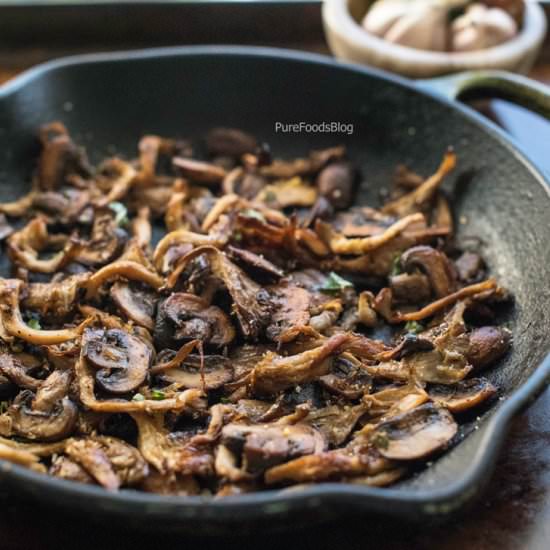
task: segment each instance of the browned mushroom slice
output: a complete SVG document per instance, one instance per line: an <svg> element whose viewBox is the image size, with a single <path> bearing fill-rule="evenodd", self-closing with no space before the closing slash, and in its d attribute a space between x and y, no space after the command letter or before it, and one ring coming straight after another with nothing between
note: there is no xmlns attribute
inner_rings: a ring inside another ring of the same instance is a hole
<svg viewBox="0 0 550 550"><path fill-rule="evenodd" d="M48 273L56 272L72 261L80 248L79 244L66 235L50 235L44 218L36 217L20 230L13 233L8 238L8 253L13 262L33 272ZM58 251L46 259L40 258L39 254L49 248L54 248Z"/></svg>
<svg viewBox="0 0 550 550"><path fill-rule="evenodd" d="M132 413L132 417L137 423L139 432L138 441L138 447L145 460L162 474L177 473L184 475L192 475L207 476L212 475L213 471L214 460L210 444L193 444L193 439L177 433L169 433L165 427L163 415L152 415L145 413Z"/></svg>
<svg viewBox="0 0 550 550"><path fill-rule="evenodd" d="M23 298L22 305L27 309L38 312L44 316L50 316L56 319L60 319L65 317L73 311L78 299L81 290L85 285L90 276L90 273L83 273L69 276L61 280L57 280L47 283L30 283L27 287Z"/></svg>
<svg viewBox="0 0 550 550"><path fill-rule="evenodd" d="M318 195L317 189L307 183L299 177L294 177L290 179L284 179L264 187L262 189L254 199L254 202L259 202L268 204L272 208L286 208L292 206L298 206L307 207L311 206L316 202Z"/></svg>
<svg viewBox="0 0 550 550"><path fill-rule="evenodd" d="M98 266L106 264L120 254L127 238L127 234L119 228L115 220L114 214L111 210L95 213L94 221L90 238L87 242L83 243L75 259L80 263L92 266Z"/></svg>
<svg viewBox="0 0 550 550"><path fill-rule="evenodd" d="M419 303L424 302L430 298L431 290L429 279L424 274L418 273L403 273L389 277L389 281L392 292L393 300L397 303Z"/></svg>
<svg viewBox="0 0 550 550"><path fill-rule="evenodd" d="M180 367L163 370L159 377L163 381L171 384L175 384L178 388L199 388L207 390L216 389L233 380L233 369L229 360L222 356L204 356L204 365L201 365L201 358L193 355L188 356Z"/></svg>
<svg viewBox="0 0 550 550"><path fill-rule="evenodd" d="M94 483L94 478L78 463L62 455L54 458L48 472L50 475L64 479L81 483L90 484Z"/></svg>
<svg viewBox="0 0 550 550"><path fill-rule="evenodd" d="M275 160L270 164L260 167L260 173L266 177L279 178L291 178L297 176L303 176L315 174L329 162L341 159L345 156L345 148L342 146L339 146L311 152L308 158L297 158L291 161Z"/></svg>
<svg viewBox="0 0 550 550"><path fill-rule="evenodd" d="M110 294L116 305L127 318L135 323L148 329L153 331L154 325L153 319L156 303L156 295L152 292L145 288L141 288L134 284L122 282L118 281L111 287Z"/></svg>
<svg viewBox="0 0 550 550"><path fill-rule="evenodd" d="M458 427L451 414L445 409L428 403L392 418L378 425L371 434L370 441L384 457L397 460L414 460L426 457L445 447L456 434Z"/></svg>
<svg viewBox="0 0 550 550"><path fill-rule="evenodd" d="M42 142L43 150L39 158L38 173L38 182L41 189L47 191L56 189L64 183L68 175L73 174L88 175L91 171L84 150L76 146L72 141L64 125L58 121L44 126L40 130L40 137Z"/></svg>
<svg viewBox="0 0 550 550"><path fill-rule="evenodd" d="M115 472L121 482L121 486L134 486L140 484L149 473L148 465L137 449L133 446L118 438L106 436L93 436L93 438L89 438L101 448L110 461Z"/></svg>
<svg viewBox="0 0 550 550"><path fill-rule="evenodd" d="M270 318L270 322L266 330L267 337L274 341L288 342L297 337L301 329L309 324L310 318L311 295L308 291L300 287L288 284L278 284L280 285L268 287L271 297L274 310Z"/></svg>
<svg viewBox="0 0 550 550"><path fill-rule="evenodd" d="M282 356L271 352L267 352L251 373L251 389L258 394L272 394L313 380L330 372L331 366L331 356L338 354L353 336L346 334L337 334L328 339L316 348L291 356Z"/></svg>
<svg viewBox="0 0 550 550"><path fill-rule="evenodd" d="M278 465L271 468L265 473L265 481L268 485L284 483L304 483L327 480L345 476L350 476L368 473L369 469L369 465L356 456L351 456L341 451L330 451L321 454L309 455L297 458L285 464Z"/></svg>
<svg viewBox="0 0 550 550"><path fill-rule="evenodd" d="M497 391L496 387L484 378L472 378L457 383L453 385L433 385L429 387L428 392L431 399L438 404L443 406L453 413L459 413L474 407L484 402L494 396Z"/></svg>
<svg viewBox="0 0 550 550"><path fill-rule="evenodd" d="M8 335L15 336L32 344L43 345L58 344L78 337L90 321L86 320L76 327L72 328L53 330L39 330L29 327L23 320L19 307L19 299L23 282L16 279L0 279L0 303L1 321L0 325ZM4 338L8 337L3 335Z"/></svg>
<svg viewBox="0 0 550 550"><path fill-rule="evenodd" d="M209 131L206 137L206 143L209 154L215 156L220 155L238 158L247 153L253 153L256 149L258 145L257 140L251 135L239 129L220 127Z"/></svg>
<svg viewBox="0 0 550 550"><path fill-rule="evenodd" d="M320 377L319 382L330 392L352 400L359 399L364 393L368 393L372 385L372 378L365 369L341 356L334 361L332 371L328 374Z"/></svg>
<svg viewBox="0 0 550 550"><path fill-rule="evenodd" d="M218 165L212 163L200 161L188 158L179 157L175 157L172 162L181 172L185 176L197 182L215 184L222 182L226 175L226 170Z"/></svg>
<svg viewBox="0 0 550 550"><path fill-rule="evenodd" d="M421 213L415 213L407 216L397 221L381 233L366 237L360 238L349 238L337 232L328 224L319 220L315 223L315 230L319 235L330 247L335 254L354 255L366 254L381 248L388 243L403 233L410 225L426 221Z"/></svg>
<svg viewBox="0 0 550 550"><path fill-rule="evenodd" d="M82 346L82 352L89 364L98 369L95 378L100 387L109 393L124 394L135 390L145 381L151 361L151 348L141 340L120 329L103 330L99 329L86 329L83 335Z"/></svg>
<svg viewBox="0 0 550 550"><path fill-rule="evenodd" d="M441 298L450 294L456 289L455 276L453 272L451 263L443 253L429 246L421 245L411 248L403 253L400 259L401 267L408 272L415 268L420 268L427 276L437 298Z"/></svg>
<svg viewBox="0 0 550 550"><path fill-rule="evenodd" d="M297 424L290 426L249 426L238 424L228 424L222 429L221 442L231 453L239 457L242 470L252 475L256 475L273 466L301 456L319 453L325 449L326 444L321 434L309 426L302 424Z"/></svg>
<svg viewBox="0 0 550 550"><path fill-rule="evenodd" d="M229 258L239 264L243 269L248 270L254 274L262 275L271 279L280 279L285 275L279 268L262 256L254 253L250 251L232 246L229 246L225 249Z"/></svg>
<svg viewBox="0 0 550 550"><path fill-rule="evenodd" d="M27 439L42 441L58 441L68 436L75 429L78 413L76 405L66 396L72 375L69 371L54 371L41 385L35 395L30 390L25 390L19 394L9 408L8 413L12 420L13 431L18 435Z"/></svg>
<svg viewBox="0 0 550 550"><path fill-rule="evenodd" d="M311 411L307 417L307 422L320 431L331 446L338 446L343 444L349 436L362 416L367 412L367 408L363 403L353 407L348 406L332 405Z"/></svg>
<svg viewBox="0 0 550 550"><path fill-rule="evenodd" d="M17 357L12 354L4 353L0 353L0 372L4 375L11 381L19 387L31 390L36 390L42 382L42 380L35 378L28 373L28 369Z"/></svg>
<svg viewBox="0 0 550 550"><path fill-rule="evenodd" d="M156 273L141 264L134 261L124 260L119 260L105 266L90 276L85 286L87 299L91 299L97 294L103 283L116 277L123 277L130 280L139 281L147 284L157 290L163 286L164 280Z"/></svg>
<svg viewBox="0 0 550 550"><path fill-rule="evenodd" d="M172 472L162 474L155 469L150 469L152 470L143 482L140 488L146 492L164 495L181 496L198 495L202 489L193 475L183 475Z"/></svg>
<svg viewBox="0 0 550 550"><path fill-rule="evenodd" d="M464 287L454 292L427 305L420 310L408 313L398 313L387 319L390 322L395 323L411 321L420 321L435 314L459 301L488 292L493 292L498 290L496 280L492 278L481 282Z"/></svg>
<svg viewBox="0 0 550 550"><path fill-rule="evenodd" d="M481 369L485 368L499 359L507 352L511 344L511 332L505 328L490 326L486 326L475 329L469 334L469 346L466 354L468 359L476 369Z"/></svg>
<svg viewBox="0 0 550 550"><path fill-rule="evenodd" d="M197 339L218 346L228 345L235 337L235 330L228 316L218 306L210 306L201 298L192 294L182 293L174 293L159 306L155 324L155 342L162 347L171 347L183 341Z"/></svg>
<svg viewBox="0 0 550 550"><path fill-rule="evenodd" d="M321 195L327 198L334 207L338 209L347 208L350 204L352 199L355 176L355 171L349 162L340 161L328 165L318 174L316 182L318 188Z"/></svg>
<svg viewBox="0 0 550 550"><path fill-rule="evenodd" d="M428 178L411 192L396 200L386 204L382 209L382 213L394 215L401 217L406 216L414 212L416 212L431 200L446 176L453 170L456 165L456 155L450 148L445 154L443 159L435 174Z"/></svg>
<svg viewBox="0 0 550 550"><path fill-rule="evenodd" d="M264 326L267 324L270 314L269 293L249 277L237 266L231 262L223 252L211 246L201 246L188 253L179 260L175 268L166 280L169 288L173 287L189 262L204 254L208 257L212 274L224 283L234 303L234 310L236 314L244 336L248 339L257 339Z"/></svg>
<svg viewBox="0 0 550 550"><path fill-rule="evenodd" d="M455 262L455 266L460 280L467 284L478 281L483 276L485 269L485 265L481 256L476 253L465 251Z"/></svg>

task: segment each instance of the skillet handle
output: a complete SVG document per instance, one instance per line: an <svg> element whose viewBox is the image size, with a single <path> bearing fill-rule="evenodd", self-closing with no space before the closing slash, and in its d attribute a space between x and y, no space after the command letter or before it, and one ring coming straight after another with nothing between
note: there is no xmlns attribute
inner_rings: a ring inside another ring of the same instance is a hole
<svg viewBox="0 0 550 550"><path fill-rule="evenodd" d="M545 118L550 119L550 87L523 76L503 71L489 70L485 71L470 71L442 77L417 81L419 85L453 100L466 100L490 98L498 98L505 99L523 106L532 111L539 113Z"/></svg>

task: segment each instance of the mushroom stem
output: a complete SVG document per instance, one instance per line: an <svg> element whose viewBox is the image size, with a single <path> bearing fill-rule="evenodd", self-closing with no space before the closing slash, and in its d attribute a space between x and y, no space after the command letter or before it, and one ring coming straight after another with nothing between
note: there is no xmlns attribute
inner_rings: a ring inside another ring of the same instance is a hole
<svg viewBox="0 0 550 550"><path fill-rule="evenodd" d="M179 367L180 365L187 357L201 342L200 340L193 340L180 347L180 348L174 357L170 360L160 364L153 366L150 370L151 374L157 374L164 371L175 368Z"/></svg>
<svg viewBox="0 0 550 550"><path fill-rule="evenodd" d="M404 313L397 313L392 322L397 323L409 321L419 321L428 317L462 299L473 296L480 293L497 288L496 280L491 278L485 281L465 287L457 291L431 303L416 312Z"/></svg>
<svg viewBox="0 0 550 550"><path fill-rule="evenodd" d="M80 358L75 364L75 370L79 384L80 396L83 405L96 412L108 412L112 413L127 412L125 413L142 411L151 412L156 412L174 410L181 410L186 408L197 409L202 409L207 405L202 399L204 395L202 391L197 389L189 389L179 393L173 397L158 401L146 399L142 401L106 400L102 401L96 399L94 392L94 377L84 359Z"/></svg>
<svg viewBox="0 0 550 550"><path fill-rule="evenodd" d="M121 260L108 265L104 267L92 275L85 285L86 291L86 299L91 299L96 295L98 290L104 282L116 276L122 276L128 279L144 282L157 290L163 286L164 281L158 274L154 273L142 265L132 261L125 260Z"/></svg>
<svg viewBox="0 0 550 550"><path fill-rule="evenodd" d="M0 307L2 324L6 332L11 335L19 338L29 343L37 345L49 345L62 343L80 336L85 328L92 320L88 318L76 327L67 329L49 330L37 330L30 327L23 321L19 307L19 299L21 287L23 283L21 280L9 279L4 279L0 281Z"/></svg>

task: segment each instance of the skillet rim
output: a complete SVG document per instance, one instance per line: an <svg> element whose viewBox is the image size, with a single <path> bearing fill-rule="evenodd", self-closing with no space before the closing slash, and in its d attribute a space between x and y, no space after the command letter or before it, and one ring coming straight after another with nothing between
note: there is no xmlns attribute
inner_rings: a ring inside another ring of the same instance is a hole
<svg viewBox="0 0 550 550"><path fill-rule="evenodd" d="M550 381L550 352L524 383L513 391L510 395L480 428L481 436L478 446L461 476L443 488L408 491L392 488L378 488L339 483L321 483L296 490L272 490L229 497L219 500L197 496L179 497L153 494L124 489L116 493L107 491L100 487L71 482L35 472L21 466L0 460L0 481L5 478L10 485L26 483L33 493L50 491L88 500L87 505L98 504L97 510L115 508L119 505L127 505L126 516L132 509L153 511L161 517L185 517L191 520L214 520L218 523L231 524L284 514L303 507L309 508L327 505L352 504L359 505L363 511L370 508L394 516L418 518L434 515L446 515L459 509L474 497L483 486L491 473L513 417L535 400ZM250 57L287 60L325 66L366 75L395 84L456 110L472 123L488 133L529 171L550 201L550 182L518 143L495 124L472 109L402 77L379 70L337 60L323 55L294 50L256 46L209 45L205 46L181 46L77 55L61 58L32 67L0 87L0 102L40 80L43 75L73 66L109 62L122 63L156 58L198 56ZM110 504L103 508L102 503Z"/></svg>

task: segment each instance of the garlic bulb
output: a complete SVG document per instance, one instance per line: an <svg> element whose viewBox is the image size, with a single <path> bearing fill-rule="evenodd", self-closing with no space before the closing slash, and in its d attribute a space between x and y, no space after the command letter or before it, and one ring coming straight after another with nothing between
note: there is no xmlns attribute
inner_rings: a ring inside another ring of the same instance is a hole
<svg viewBox="0 0 550 550"><path fill-rule="evenodd" d="M481 4L472 4L467 8L466 12L452 23L451 30L451 40L452 50L457 51L470 51L488 48L501 44L516 35L518 28L515 20L506 12L499 8L490 8Z"/></svg>
<svg viewBox="0 0 550 550"><path fill-rule="evenodd" d="M364 17L362 24L364 29L373 34L391 42L418 49L442 51L446 49L448 34L447 18L450 9L465 4L465 0L377 0Z"/></svg>

